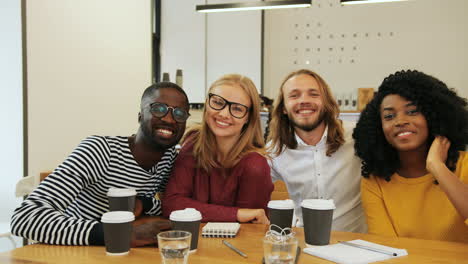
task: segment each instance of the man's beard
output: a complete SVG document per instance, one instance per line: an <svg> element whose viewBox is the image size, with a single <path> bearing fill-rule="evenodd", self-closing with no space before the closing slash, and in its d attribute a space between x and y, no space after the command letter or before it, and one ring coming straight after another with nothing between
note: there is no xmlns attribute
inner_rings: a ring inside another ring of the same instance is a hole
<svg viewBox="0 0 468 264"><path fill-rule="evenodd" d="M324 121L324 114L321 110L318 117L313 123L307 124L299 124L297 123L292 115L293 114L288 113L288 117L293 127L298 128L307 132L313 131L315 129Z"/></svg>

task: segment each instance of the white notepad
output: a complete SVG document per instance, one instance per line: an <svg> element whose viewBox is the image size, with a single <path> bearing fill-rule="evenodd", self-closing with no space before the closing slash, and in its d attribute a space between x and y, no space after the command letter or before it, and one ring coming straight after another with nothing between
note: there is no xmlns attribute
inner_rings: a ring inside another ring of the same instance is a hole
<svg viewBox="0 0 468 264"><path fill-rule="evenodd" d="M374 243L362 240L351 240L352 243L370 247L387 251L393 252L397 254L397 256L392 256L385 254L367 250L338 243L339 244L335 244L323 246L313 246L305 248L303 251L308 254L312 255L335 262L341 264L362 264L385 260L387 259L409 255L405 249L401 249L389 247Z"/></svg>
<svg viewBox="0 0 468 264"><path fill-rule="evenodd" d="M202 236L205 237L215 237L230 238L235 237L240 227L240 223L235 223L215 222L208 222L202 229Z"/></svg>

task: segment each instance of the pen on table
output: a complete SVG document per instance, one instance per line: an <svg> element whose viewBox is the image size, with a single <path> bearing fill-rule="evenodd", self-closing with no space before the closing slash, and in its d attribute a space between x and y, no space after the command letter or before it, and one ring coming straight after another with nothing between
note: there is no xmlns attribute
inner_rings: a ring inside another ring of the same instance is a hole
<svg viewBox="0 0 468 264"><path fill-rule="evenodd" d="M228 242L224 240L222 240L222 243L240 255L246 258L247 258L247 255L238 249Z"/></svg>
<svg viewBox="0 0 468 264"><path fill-rule="evenodd" d="M371 247L358 244L353 243L351 242L343 241L339 241L339 243L350 246L363 249L380 253L385 254L392 256L397 256L397 253Z"/></svg>

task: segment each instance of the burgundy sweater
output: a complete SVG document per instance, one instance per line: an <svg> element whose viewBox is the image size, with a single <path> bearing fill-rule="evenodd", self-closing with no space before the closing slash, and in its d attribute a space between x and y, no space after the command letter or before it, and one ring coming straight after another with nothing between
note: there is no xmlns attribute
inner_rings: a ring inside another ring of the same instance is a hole
<svg viewBox="0 0 468 264"><path fill-rule="evenodd" d="M201 212L202 216L202 222L237 222L237 210L241 208L258 209L266 209L273 187L270 172L270 168L265 157L255 152L246 154L235 166L229 169L215 168L209 173L200 168L196 168L196 162L193 156L193 148L192 144L187 144L180 152L175 163L162 203L164 216L168 218L172 211L188 208L194 208ZM223 178L223 171L226 176Z"/></svg>

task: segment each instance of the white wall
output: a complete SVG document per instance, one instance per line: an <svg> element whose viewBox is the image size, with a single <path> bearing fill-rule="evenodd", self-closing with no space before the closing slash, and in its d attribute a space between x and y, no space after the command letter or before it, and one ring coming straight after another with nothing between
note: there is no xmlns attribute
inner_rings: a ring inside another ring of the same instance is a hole
<svg viewBox="0 0 468 264"><path fill-rule="evenodd" d="M162 21L161 62L162 72L169 72L172 80L174 80L176 69L183 69L184 77L183 85L189 97L189 102L205 102L205 92L211 83L224 74L235 73L246 75L252 79L260 92L261 82L261 11L216 13L204 14L195 11L196 5L235 2L237 0L212 0L208 1L198 0L162 0Z"/></svg>
<svg viewBox="0 0 468 264"><path fill-rule="evenodd" d="M338 0L315 0L311 8L266 11L265 91L267 95L274 98L282 80L289 72L302 68L309 68L321 74L336 93L355 91L361 87L378 87L384 77L400 69L417 69L435 76L458 90L462 96L468 97L468 75L466 70L468 66L468 17L465 13L468 9L468 0L417 0L402 2L345 6L340 5Z"/></svg>
<svg viewBox="0 0 468 264"><path fill-rule="evenodd" d="M0 121L2 124L2 129L0 129L0 136L3 140L0 152L0 157L2 173L2 178L0 186L0 232L4 232L9 225L10 218L14 209L22 199L15 199L15 184L23 175L23 142L22 101L22 59L21 12L21 1L13 0L4 0L0 2L0 66ZM0 252L12 248L9 241L5 238L0 238Z"/></svg>
<svg viewBox="0 0 468 264"><path fill-rule="evenodd" d="M170 81L175 82L176 69L183 69L183 87L187 94L190 102L203 102L204 98L205 84L206 80L205 67L206 62L205 57L205 15L194 11L197 4L203 4L205 0L161 0L161 45L160 49L161 53L161 73L166 72L170 73Z"/></svg>
<svg viewBox="0 0 468 264"><path fill-rule="evenodd" d="M238 73L246 76L252 79L259 92L261 87L261 11L245 11L243 12L233 12L211 13L207 14L207 66L207 80L208 86L222 75L229 73ZM239 0L210 0L208 4L214 4L234 2L239 2Z"/></svg>
<svg viewBox="0 0 468 264"><path fill-rule="evenodd" d="M42 171L54 169L77 145L85 137L92 134L107 135L129 135L136 132L138 126L137 119L140 98L144 89L151 84L151 0L82 0L78 1L68 0L28 0L27 5L27 64L28 68L29 170L29 175L37 175Z"/></svg>

